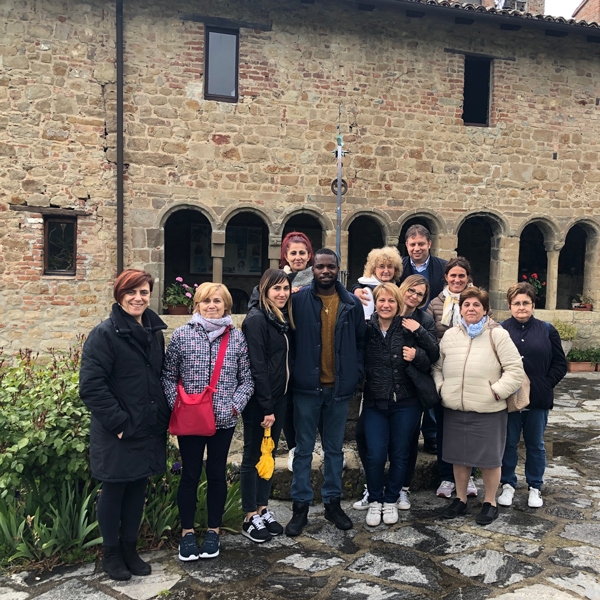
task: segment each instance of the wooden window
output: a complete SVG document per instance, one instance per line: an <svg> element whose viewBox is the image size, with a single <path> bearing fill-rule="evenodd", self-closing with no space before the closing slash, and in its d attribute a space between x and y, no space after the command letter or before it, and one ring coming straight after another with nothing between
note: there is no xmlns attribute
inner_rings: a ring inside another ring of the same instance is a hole
<svg viewBox="0 0 600 600"><path fill-rule="evenodd" d="M44 274L49 275L75 275L76 271L76 253L77 221L77 217L64 217L44 216Z"/></svg>
<svg viewBox="0 0 600 600"><path fill-rule="evenodd" d="M212 27L207 26L205 41L205 86L204 95L206 99L230 102L237 102L238 98L239 37L239 31L235 30Z"/></svg>
<svg viewBox="0 0 600 600"><path fill-rule="evenodd" d="M489 121L491 77L491 68L492 60L488 58L476 57L465 55L464 85L463 120L465 125L489 126Z"/></svg>

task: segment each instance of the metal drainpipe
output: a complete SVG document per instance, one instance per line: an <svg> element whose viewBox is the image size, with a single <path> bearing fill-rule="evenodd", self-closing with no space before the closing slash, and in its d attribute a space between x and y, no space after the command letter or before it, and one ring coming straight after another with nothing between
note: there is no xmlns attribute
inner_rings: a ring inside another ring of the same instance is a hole
<svg viewBox="0 0 600 600"><path fill-rule="evenodd" d="M124 237L124 157L123 148L124 144L123 123L123 92L124 88L123 59L123 0L117 0L116 5L116 50L117 96L116 100L117 156L117 276L123 271L124 263L124 249L123 245Z"/></svg>

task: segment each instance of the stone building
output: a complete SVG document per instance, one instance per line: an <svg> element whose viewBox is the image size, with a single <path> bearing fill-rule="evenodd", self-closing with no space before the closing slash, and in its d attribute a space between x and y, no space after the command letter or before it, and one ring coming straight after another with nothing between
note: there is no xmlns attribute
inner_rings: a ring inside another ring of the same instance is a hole
<svg viewBox="0 0 600 600"><path fill-rule="evenodd" d="M581 345L599 344L593 325L596 313L571 312L571 300L580 293L600 302L599 256L600 31L597 25L496 7L488 0L471 5L439 0L223 0L148 1L0 0L0 338L5 350L64 346L107 316L115 274L124 266L144 267L157 276L153 304L158 310L163 289L178 275L190 282L222 280L234 291L237 310L242 311L248 294L264 268L277 265L281 236L293 229L305 230L316 246L336 244L335 148L338 131L344 142L343 177L347 186L341 208L342 265L350 282L359 276L368 249L384 244L402 244L403 231L417 221L432 231L435 252L447 259L458 252L473 261L476 283L489 287L495 309L504 308L503 293L514 281L534 273L547 283L542 316L578 322ZM527 0L530 12L539 12L539 0Z"/></svg>

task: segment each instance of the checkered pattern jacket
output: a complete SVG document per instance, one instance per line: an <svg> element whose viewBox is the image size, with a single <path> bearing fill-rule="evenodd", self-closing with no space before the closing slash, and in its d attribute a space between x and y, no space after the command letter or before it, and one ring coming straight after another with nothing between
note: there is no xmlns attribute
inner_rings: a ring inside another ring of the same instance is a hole
<svg viewBox="0 0 600 600"><path fill-rule="evenodd" d="M175 402L177 382L181 379L186 393L201 393L209 383L222 340L222 336L210 343L205 330L199 325L191 321L174 331L167 349L161 378L163 389L171 410ZM254 391L254 385L251 373L246 341L241 331L232 328L222 368L217 385L217 390L213 397L213 406L217 428L222 429L233 427Z"/></svg>

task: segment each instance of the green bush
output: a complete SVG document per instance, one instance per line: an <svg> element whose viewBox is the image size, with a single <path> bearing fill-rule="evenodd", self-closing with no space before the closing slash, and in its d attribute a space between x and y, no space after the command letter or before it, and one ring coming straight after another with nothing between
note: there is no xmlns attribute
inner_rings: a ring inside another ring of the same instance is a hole
<svg viewBox="0 0 600 600"><path fill-rule="evenodd" d="M572 348L567 355L567 360L573 362L600 362L600 349L595 348L587 349L578 349Z"/></svg>
<svg viewBox="0 0 600 600"><path fill-rule="evenodd" d="M89 479L88 441L90 420L88 411L80 400L78 390L78 378L81 350L81 339L79 344L67 353L52 352L48 362L43 363L30 351L21 351L12 365L0 364L0 495L5 496L24 489L46 503L57 500L65 481L76 482Z"/></svg>
<svg viewBox="0 0 600 600"><path fill-rule="evenodd" d="M577 329L575 325L561 320L554 320L553 324L557 331L562 341L571 341L575 339L577 335Z"/></svg>

